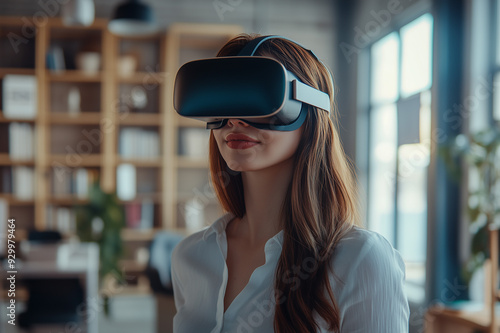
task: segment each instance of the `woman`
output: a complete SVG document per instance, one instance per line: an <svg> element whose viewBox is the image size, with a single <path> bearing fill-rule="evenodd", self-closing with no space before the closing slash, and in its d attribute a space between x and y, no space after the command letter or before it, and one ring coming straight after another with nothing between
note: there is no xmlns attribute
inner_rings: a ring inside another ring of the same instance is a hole
<svg viewBox="0 0 500 333"><path fill-rule="evenodd" d="M259 129L240 119L228 119L222 128L212 130L210 137L210 163L212 179L218 199L227 213L207 228L184 239L174 250L172 276L177 313L174 319L174 333L209 332L375 332L379 333L408 332L408 304L403 290L404 278L404 264L399 254L383 237L360 226L355 181L340 142L336 128L328 113L315 107L309 107L304 125L293 131ZM304 48L286 39L272 38L262 43L255 55L275 58L304 83L333 96L333 83L326 67ZM241 35L228 42L218 53L217 57L234 56L256 36Z"/></svg>

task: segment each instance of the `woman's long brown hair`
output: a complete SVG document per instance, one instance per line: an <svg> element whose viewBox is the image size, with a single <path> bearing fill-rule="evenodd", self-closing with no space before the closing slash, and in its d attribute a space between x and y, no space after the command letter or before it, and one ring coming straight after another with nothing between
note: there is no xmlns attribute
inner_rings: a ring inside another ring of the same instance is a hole
<svg viewBox="0 0 500 333"><path fill-rule="evenodd" d="M300 142L295 155L294 172L281 211L281 221L284 232L283 248L276 270L274 286L276 301L274 324L275 332L283 333L296 332L317 332L319 327L314 317L315 312L326 322L330 331L340 332L340 321L339 310L330 285L330 278L334 273L330 264L333 251L340 240L352 226L359 223L359 216L357 206L357 194L354 175L345 155L336 129L337 123L336 109L331 97L331 119L327 112L313 107L309 107ZM333 96L333 82L328 70L305 49L285 39L274 38L264 42L256 53L276 59L305 83ZM212 180L219 200L224 209L240 218L245 215L245 208L241 175L230 171L220 153L212 133L210 139L210 164ZM259 36L243 34L229 41L219 52L217 56L234 56L251 40Z"/></svg>

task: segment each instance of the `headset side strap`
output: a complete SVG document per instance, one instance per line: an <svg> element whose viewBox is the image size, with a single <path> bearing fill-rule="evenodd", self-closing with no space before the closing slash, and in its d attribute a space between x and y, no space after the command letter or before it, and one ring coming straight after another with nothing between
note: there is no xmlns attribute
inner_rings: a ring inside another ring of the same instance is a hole
<svg viewBox="0 0 500 333"><path fill-rule="evenodd" d="M292 80L292 91L294 99L302 102L316 107L324 110L330 113L330 97L325 93L309 86L297 80Z"/></svg>

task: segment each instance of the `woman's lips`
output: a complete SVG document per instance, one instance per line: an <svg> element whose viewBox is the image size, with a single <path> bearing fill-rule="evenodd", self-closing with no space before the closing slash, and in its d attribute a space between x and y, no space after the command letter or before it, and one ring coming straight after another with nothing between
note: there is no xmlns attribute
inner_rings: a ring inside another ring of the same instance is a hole
<svg viewBox="0 0 500 333"><path fill-rule="evenodd" d="M232 149L246 149L254 146L260 143L259 141L248 136L240 133L231 133L226 136L225 140L228 147Z"/></svg>

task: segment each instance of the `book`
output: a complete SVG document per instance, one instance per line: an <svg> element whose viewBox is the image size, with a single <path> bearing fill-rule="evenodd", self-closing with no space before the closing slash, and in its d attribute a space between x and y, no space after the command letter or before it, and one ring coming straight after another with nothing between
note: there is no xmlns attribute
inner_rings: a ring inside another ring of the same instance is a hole
<svg viewBox="0 0 500 333"><path fill-rule="evenodd" d="M141 204L136 202L133 202L126 204L125 208L126 218L126 224L128 228L139 228L141 224Z"/></svg>
<svg viewBox="0 0 500 333"><path fill-rule="evenodd" d="M37 108L37 81L35 76L29 75L9 75L4 75L2 87L3 112L5 118L32 119L36 118Z"/></svg>
<svg viewBox="0 0 500 333"><path fill-rule="evenodd" d="M150 198L146 198L142 200L141 207L141 214L140 229L147 230L152 229L154 225L154 203L152 199Z"/></svg>
<svg viewBox="0 0 500 333"><path fill-rule="evenodd" d="M9 155L11 159L16 160L30 160L34 158L34 132L33 128L30 124L26 123L13 122L9 124Z"/></svg>
<svg viewBox="0 0 500 333"><path fill-rule="evenodd" d="M2 172L2 182L1 193L5 193L8 194L12 193L12 171L11 167L6 166L6 167L1 168Z"/></svg>
<svg viewBox="0 0 500 333"><path fill-rule="evenodd" d="M17 198L21 200L32 200L34 197L34 175L33 168L24 166L13 166L13 195Z"/></svg>
<svg viewBox="0 0 500 333"><path fill-rule="evenodd" d="M74 193L78 199L85 199L88 197L89 183L89 176L87 170L84 168L79 168L73 171L74 186Z"/></svg>
<svg viewBox="0 0 500 333"><path fill-rule="evenodd" d="M157 131L130 127L128 128L124 128L120 131L119 140L119 153L122 158L145 158L143 159L157 158L160 152L159 145L159 136Z"/></svg>
<svg viewBox="0 0 500 333"><path fill-rule="evenodd" d="M64 207L60 207L56 209L56 222L57 230L63 234L67 234L71 232L71 210L68 208Z"/></svg>
<svg viewBox="0 0 500 333"><path fill-rule="evenodd" d="M49 68L52 72L57 73L62 72L65 70L66 64L65 66L64 54L63 50L60 46L54 45L52 45L49 49L46 56L46 65L48 70Z"/></svg>
<svg viewBox="0 0 500 333"><path fill-rule="evenodd" d="M66 196L71 193L71 181L72 175L70 171L59 171L55 168L53 168L52 183L52 193L54 197L58 198Z"/></svg>

